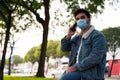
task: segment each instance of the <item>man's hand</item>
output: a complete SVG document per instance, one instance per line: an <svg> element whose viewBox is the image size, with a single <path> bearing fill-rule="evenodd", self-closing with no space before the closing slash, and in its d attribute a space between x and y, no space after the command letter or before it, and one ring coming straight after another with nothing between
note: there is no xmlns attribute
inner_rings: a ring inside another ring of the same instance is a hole
<svg viewBox="0 0 120 80"><path fill-rule="evenodd" d="M73 72L77 70L75 67L69 67L66 69L66 73Z"/></svg>
<svg viewBox="0 0 120 80"><path fill-rule="evenodd" d="M68 31L68 34L66 36L67 39L70 39L72 35L73 36L75 33L76 29L72 26L71 26Z"/></svg>

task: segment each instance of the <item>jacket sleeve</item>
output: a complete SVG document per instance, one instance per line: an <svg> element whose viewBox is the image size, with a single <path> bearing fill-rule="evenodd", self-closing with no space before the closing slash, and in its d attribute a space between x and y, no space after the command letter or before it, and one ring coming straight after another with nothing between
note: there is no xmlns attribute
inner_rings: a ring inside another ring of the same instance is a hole
<svg viewBox="0 0 120 80"><path fill-rule="evenodd" d="M101 61L106 58L106 49L107 45L106 47L106 41L103 35L99 34L100 35L93 36L95 37L91 39L93 39L92 42L93 43L92 46L93 44L91 52L90 51L89 56L86 57L78 63L74 64L73 66L77 68L78 70L83 71L93 67L99 64L100 64Z"/></svg>
<svg viewBox="0 0 120 80"><path fill-rule="evenodd" d="M61 50L65 52L68 51L72 50L71 49L71 39L67 39L64 37L63 39L62 37L61 44Z"/></svg>

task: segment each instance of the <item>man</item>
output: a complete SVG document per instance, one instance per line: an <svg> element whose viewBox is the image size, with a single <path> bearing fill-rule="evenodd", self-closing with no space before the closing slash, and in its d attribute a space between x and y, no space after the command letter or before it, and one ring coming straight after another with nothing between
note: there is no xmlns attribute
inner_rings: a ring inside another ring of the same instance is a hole
<svg viewBox="0 0 120 80"><path fill-rule="evenodd" d="M61 77L60 80L104 80L104 76L106 60L106 53L107 47L106 40L103 34L95 29L93 28L95 27L91 25L91 18L90 14L87 10L83 9L78 9L74 14L75 20L76 18L76 23L77 27L81 29L81 31L78 35L72 36L75 34L75 30L73 30L74 26L70 27L68 31L68 33L61 41L61 50L64 51L70 51L70 55L68 67Z"/></svg>

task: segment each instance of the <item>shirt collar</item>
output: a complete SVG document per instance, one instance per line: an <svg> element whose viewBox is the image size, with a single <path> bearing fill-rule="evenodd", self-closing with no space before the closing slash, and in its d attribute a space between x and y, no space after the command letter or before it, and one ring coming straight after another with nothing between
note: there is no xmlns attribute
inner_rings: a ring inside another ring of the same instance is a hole
<svg viewBox="0 0 120 80"><path fill-rule="evenodd" d="M91 26L89 30L85 33L82 35L82 38L86 39L94 29L94 26Z"/></svg>

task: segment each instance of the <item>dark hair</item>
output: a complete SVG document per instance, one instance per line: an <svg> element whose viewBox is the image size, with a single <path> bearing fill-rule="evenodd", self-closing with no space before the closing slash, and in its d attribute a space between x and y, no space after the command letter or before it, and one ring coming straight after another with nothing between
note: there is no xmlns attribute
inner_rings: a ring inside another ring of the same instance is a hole
<svg viewBox="0 0 120 80"><path fill-rule="evenodd" d="M83 9L79 9L75 11L74 16L75 17L80 13L85 13L85 15L89 18L92 16L90 14L87 10Z"/></svg>

